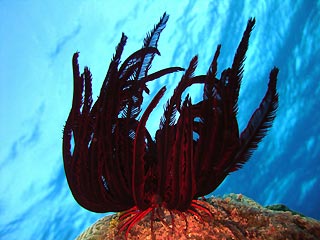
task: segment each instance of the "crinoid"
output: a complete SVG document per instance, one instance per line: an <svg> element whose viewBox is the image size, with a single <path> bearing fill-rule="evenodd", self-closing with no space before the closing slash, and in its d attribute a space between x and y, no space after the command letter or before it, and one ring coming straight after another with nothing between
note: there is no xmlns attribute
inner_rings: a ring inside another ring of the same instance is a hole
<svg viewBox="0 0 320 240"><path fill-rule="evenodd" d="M167 74L183 70L178 67L167 68L154 73L148 74L154 56L159 53L156 47L161 32L164 28L169 16L165 13L155 27L146 37L142 48L130 56L120 66L120 59L127 37L123 34L110 65L97 100L92 107L91 74L88 68L80 75L78 61L79 54L75 53L73 57L74 93L72 107L63 132L63 154L65 171L69 186L76 201L86 209L96 212L119 212L124 211L120 217L119 230L127 236L137 222L149 215L151 220L151 231L154 236L152 228L155 218L160 219L163 211L170 211L172 229L174 229L174 214L179 214L183 217L187 214L192 214L201 218L204 212L210 217L210 211L198 198L207 195L217 188L229 173L238 169L247 161L272 124L278 104L276 85L278 69L274 68L271 72L267 91L260 105L253 114L247 126L240 135L236 118L238 107L237 103L243 71L244 61L250 35L255 23L255 19L249 19L241 41L238 47L231 67L222 72L220 79L216 78L217 60L222 46L218 45L211 64L206 75L193 76L199 59L197 55L193 58L165 107L159 128L153 138L145 127L150 114L166 91L165 87L161 88L140 116L143 99L143 92L149 93L146 84ZM194 84L204 84L203 100L193 104L188 94L182 102L182 95L186 88Z"/></svg>

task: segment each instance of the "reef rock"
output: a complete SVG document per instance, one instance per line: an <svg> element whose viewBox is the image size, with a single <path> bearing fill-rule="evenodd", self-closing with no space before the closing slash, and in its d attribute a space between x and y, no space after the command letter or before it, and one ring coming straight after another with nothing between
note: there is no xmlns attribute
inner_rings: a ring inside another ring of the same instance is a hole
<svg viewBox="0 0 320 240"><path fill-rule="evenodd" d="M240 194L228 194L221 198L210 198L203 202L204 206L212 212L211 216L204 211L199 215L171 213L165 209L161 214L161 219L154 216L153 227L153 234L151 234L150 214L136 224L130 231L127 239L207 239L297 239L312 240L320 239L320 222L314 219L303 216L290 210L283 205L276 205L264 207L252 200ZM102 218L99 220L81 234L76 240L86 240L125 239L125 231L120 233L117 229L119 223L118 219L121 214L116 214Z"/></svg>

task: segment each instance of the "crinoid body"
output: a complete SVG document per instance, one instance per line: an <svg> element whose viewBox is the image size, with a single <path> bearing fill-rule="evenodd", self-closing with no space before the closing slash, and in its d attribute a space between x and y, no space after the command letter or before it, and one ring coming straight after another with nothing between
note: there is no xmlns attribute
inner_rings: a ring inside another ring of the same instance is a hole
<svg viewBox="0 0 320 240"><path fill-rule="evenodd" d="M159 227L155 227L154 224L159 224L165 226L165 230L171 232L172 237L177 237L181 238L181 234L187 236L189 231L188 226L191 225L190 216L194 217L193 221L195 222L194 226L198 225L203 226L206 222L208 226L209 225L212 215L209 204L203 201L197 200L192 200L189 207L184 211L173 209L169 209L161 204L155 204L151 206L145 210L139 210L136 206L120 214L119 219L118 217L119 224L117 232L117 236L118 236L120 240L122 235L126 240L128 238L130 230L141 220L147 217L150 219L150 235L152 239L156 239L156 237L154 229L159 229ZM158 238L162 234L157 233ZM131 234L132 237L134 234Z"/></svg>
<svg viewBox="0 0 320 240"><path fill-rule="evenodd" d="M170 67L151 74L147 74L154 56L159 53L157 49L158 39L168 20L168 15L164 14L160 21L146 37L142 48L130 56L120 65L120 60L127 38L123 33L111 63L97 100L92 107L91 74L88 68L80 75L78 61L79 54L75 53L73 57L74 92L71 110L64 129L63 144L64 165L68 183L74 197L81 206L95 212L119 212L124 211L120 217L119 230L127 236L136 223L148 215L151 221L151 230L153 237L152 225L155 219L161 219L161 212L168 211L171 216L170 229L174 230L174 214L184 218L185 214L192 214L201 219L204 214L211 216L210 210L197 199L210 193L217 188L229 173L238 169L249 159L253 151L271 126L274 119L278 101L276 86L278 69L274 68L271 72L267 91L260 105L253 114L246 128L239 134L236 116L238 108L237 104L243 72L243 65L250 35L255 23L254 18L249 20L237 50L231 67L222 72L220 79L216 78L217 62L221 46L218 46L206 75L193 76L198 60L197 55L193 58L167 103L156 134L153 138L145 127L150 114L157 105L167 88L162 87L150 102L144 112L140 115L144 92L150 93L146 84L167 74L184 70L179 67ZM188 94L182 102L182 95L186 88L194 84L203 84L203 100L193 104Z"/></svg>

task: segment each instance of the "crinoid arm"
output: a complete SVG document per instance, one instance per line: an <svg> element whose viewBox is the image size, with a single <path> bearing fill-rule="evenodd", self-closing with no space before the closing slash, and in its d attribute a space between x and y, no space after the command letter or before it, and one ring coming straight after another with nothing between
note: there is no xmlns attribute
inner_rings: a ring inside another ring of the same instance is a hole
<svg viewBox="0 0 320 240"><path fill-rule="evenodd" d="M258 147L258 143L266 136L267 132L271 127L275 117L276 111L278 107L278 94L276 90L277 76L279 70L275 66L270 73L268 89L259 107L255 111L250 120L247 126L243 131L240 136L240 147L234 159L233 165L231 165L229 171L234 171L240 168L251 156L254 150Z"/></svg>

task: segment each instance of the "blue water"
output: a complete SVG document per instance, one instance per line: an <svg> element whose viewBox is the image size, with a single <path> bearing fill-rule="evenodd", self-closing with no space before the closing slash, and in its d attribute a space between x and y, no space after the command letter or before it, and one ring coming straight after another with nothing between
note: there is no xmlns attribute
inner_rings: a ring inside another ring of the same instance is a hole
<svg viewBox="0 0 320 240"><path fill-rule="evenodd" d="M159 1L155 3L129 2L119 0L102 2L77 1L59 4L47 1L1 1L0 14L0 79L2 84L0 98L1 113L0 118L0 239L73 239L87 227L106 214L96 214L81 208L72 197L65 178L61 153L62 130L71 105L72 93L72 80L71 57L74 52L80 51L80 66L88 65L93 73L93 96L97 96L109 63L122 32L129 36L123 59L142 46L142 40L166 10L170 15L169 22L161 37L158 46L162 56L156 58L150 72L169 66L187 67L190 59L196 54L200 55L196 74L205 74L218 44L222 43L218 74L232 63L233 56L249 17L256 17L256 25L251 37L239 102L238 124L242 130L266 91L269 72L273 66L279 67L278 88L280 101L276 119L271 130L251 159L243 168L229 176L213 194L217 196L232 192L241 193L264 205L282 203L303 214L320 220L320 128L319 117L320 69L319 65L320 55L320 1L314 1L178 1ZM155 93L158 88L166 84L170 94L181 75L177 73L150 86L151 93ZM160 107L151 117L147 126L152 133L157 128L162 111ZM190 89L193 100L197 100L201 90L199 86Z"/></svg>

